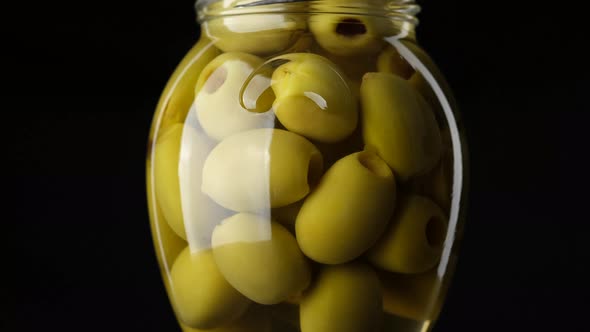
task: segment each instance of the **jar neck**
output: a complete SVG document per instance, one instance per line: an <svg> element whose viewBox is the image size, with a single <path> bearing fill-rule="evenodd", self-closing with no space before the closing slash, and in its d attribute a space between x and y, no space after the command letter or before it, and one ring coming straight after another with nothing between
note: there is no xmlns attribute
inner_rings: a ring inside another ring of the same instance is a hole
<svg viewBox="0 0 590 332"><path fill-rule="evenodd" d="M362 15L389 18L405 34L413 39L415 32L415 27L419 24L416 16L420 11L420 6L416 4L415 0L353 0L345 1L323 0L198 0L195 6L199 23L220 17L253 14L278 14L282 13L308 15L328 13L333 14Z"/></svg>

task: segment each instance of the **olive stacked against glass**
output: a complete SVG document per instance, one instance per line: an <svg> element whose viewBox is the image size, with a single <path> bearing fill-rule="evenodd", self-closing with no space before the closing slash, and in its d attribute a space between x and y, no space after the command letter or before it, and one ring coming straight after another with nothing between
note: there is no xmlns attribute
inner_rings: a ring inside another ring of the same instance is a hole
<svg viewBox="0 0 590 332"><path fill-rule="evenodd" d="M437 269L445 244L451 198L453 156L448 124L435 90L415 64L421 64L438 80L444 82L431 60L410 38L400 38L401 28L386 17L331 13L310 15L265 13L215 18L203 22L203 37L179 67L164 92L154 121L148 163L148 191L154 239L169 296L184 331L250 332L279 331L325 332L421 331L438 315L444 287ZM413 59L401 55L404 49Z"/></svg>

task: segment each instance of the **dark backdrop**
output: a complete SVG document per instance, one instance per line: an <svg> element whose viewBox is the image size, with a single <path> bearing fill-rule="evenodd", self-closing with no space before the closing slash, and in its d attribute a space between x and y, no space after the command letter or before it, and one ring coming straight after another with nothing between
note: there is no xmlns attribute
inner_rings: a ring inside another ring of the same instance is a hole
<svg viewBox="0 0 590 332"><path fill-rule="evenodd" d="M149 230L144 184L144 164L148 131L156 102L171 72L198 37L191 0L133 3L105 0L73 4L21 2L19 9L4 10L2 64L2 187L6 194L1 233L3 252L1 294L0 331L178 331L161 282ZM587 33L573 16L580 9L545 7L538 2L436 1L425 0L418 37L446 74L459 99L470 145L472 177L468 221L456 277L436 331L580 331L589 287L583 273L590 259L586 245L588 214L582 212L587 194L581 178L587 171L575 157L587 154L587 104L583 99L589 86L580 45L587 42Z"/></svg>

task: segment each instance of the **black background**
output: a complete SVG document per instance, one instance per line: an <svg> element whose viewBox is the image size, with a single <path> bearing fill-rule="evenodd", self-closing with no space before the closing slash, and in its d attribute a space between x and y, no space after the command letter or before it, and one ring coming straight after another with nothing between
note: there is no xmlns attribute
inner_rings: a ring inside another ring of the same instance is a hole
<svg viewBox="0 0 590 332"><path fill-rule="evenodd" d="M149 230L144 179L144 164L148 132L153 111L168 77L199 35L191 1L119 2L109 1L80 1L75 4L21 2L20 7L3 10L1 114L2 140L2 185L6 198L0 234L3 249L0 320L0 331L178 331L160 279ZM590 258L587 244L589 215L583 212L587 196L582 177L587 172L580 159L588 153L586 91L590 87L581 46L589 41L583 18L573 16L582 9L543 5L539 2L438 1L424 0L418 37L448 78L459 100L470 146L472 175L468 221L456 277L436 331L582 331L589 288L584 272Z"/></svg>

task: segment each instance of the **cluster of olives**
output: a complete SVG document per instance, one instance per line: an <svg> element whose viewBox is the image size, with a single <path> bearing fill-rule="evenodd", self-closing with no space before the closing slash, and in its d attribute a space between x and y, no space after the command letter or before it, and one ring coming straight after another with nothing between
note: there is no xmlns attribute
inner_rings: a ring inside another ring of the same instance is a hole
<svg viewBox="0 0 590 332"><path fill-rule="evenodd" d="M153 163L153 194L158 203L155 219L171 301L184 330L225 332L272 331L273 308L281 305L300 306L291 324L303 332L346 331L382 331L383 312L416 320L431 319L440 282L435 270L440 259L446 232L450 189L448 148L436 116L437 101L421 76L392 46L382 44L380 20L354 17L365 30L350 37L336 31L319 18L308 22L313 38L298 34L303 23L280 16L276 30L255 43L237 41L249 34L222 38L232 20L206 23L206 33L216 37L215 47L201 53L194 75L185 75L172 93L167 109L179 108L182 115L165 114L156 139ZM372 67L354 64L358 50L378 53ZM285 49L293 50L274 57L261 58ZM294 50L286 44L297 38ZM246 16L256 22L255 14Z"/></svg>

